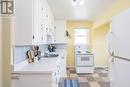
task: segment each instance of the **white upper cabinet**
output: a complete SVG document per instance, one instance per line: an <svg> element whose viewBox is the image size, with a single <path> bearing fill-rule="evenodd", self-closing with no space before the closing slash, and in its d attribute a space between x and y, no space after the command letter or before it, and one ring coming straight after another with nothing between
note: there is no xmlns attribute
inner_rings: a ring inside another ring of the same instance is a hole
<svg viewBox="0 0 130 87"><path fill-rule="evenodd" d="M45 44L49 43L47 41L47 37L48 33L52 32L54 27L53 22L54 20L53 15L49 6L46 0L15 0L15 14L14 21L13 38L14 42L13 40L13 45L28 45L41 44Z"/></svg>
<svg viewBox="0 0 130 87"><path fill-rule="evenodd" d="M55 24L54 29L54 43L67 43L66 30L66 21L64 20L55 20L55 22L54 26Z"/></svg>
<svg viewBox="0 0 130 87"><path fill-rule="evenodd" d="M14 31L13 29L14 33L13 31L14 35L14 40L13 38L14 42L13 40L14 43L12 44L17 45L19 45L24 44L22 45L32 44L33 40L33 0L15 0L15 13L14 17L15 15L14 22Z"/></svg>

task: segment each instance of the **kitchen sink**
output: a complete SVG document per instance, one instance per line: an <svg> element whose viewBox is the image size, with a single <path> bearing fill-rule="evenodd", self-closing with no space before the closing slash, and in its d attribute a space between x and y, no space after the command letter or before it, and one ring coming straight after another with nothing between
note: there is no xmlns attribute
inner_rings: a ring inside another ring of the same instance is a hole
<svg viewBox="0 0 130 87"><path fill-rule="evenodd" d="M52 57L50 58L54 57L58 57L60 55L58 54L50 54L48 55L43 56L46 57Z"/></svg>

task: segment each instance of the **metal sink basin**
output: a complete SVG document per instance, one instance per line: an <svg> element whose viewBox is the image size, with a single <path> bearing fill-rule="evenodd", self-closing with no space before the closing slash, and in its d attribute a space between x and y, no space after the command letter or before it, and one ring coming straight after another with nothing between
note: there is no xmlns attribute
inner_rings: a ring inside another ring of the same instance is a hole
<svg viewBox="0 0 130 87"><path fill-rule="evenodd" d="M51 54L44 56L45 57L58 57L60 55L58 54Z"/></svg>

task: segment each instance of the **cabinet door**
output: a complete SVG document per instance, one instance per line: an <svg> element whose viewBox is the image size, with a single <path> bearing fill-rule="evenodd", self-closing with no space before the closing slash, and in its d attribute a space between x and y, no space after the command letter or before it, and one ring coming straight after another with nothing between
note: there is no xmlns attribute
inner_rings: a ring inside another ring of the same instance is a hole
<svg viewBox="0 0 130 87"><path fill-rule="evenodd" d="M12 74L11 77L11 87L23 87L19 85L20 79L20 75L18 74Z"/></svg>
<svg viewBox="0 0 130 87"><path fill-rule="evenodd" d="M14 32L13 30L14 34L14 45L28 45L32 44L33 38L32 32L34 31L32 31L33 27L33 15L32 17L33 13L33 9L32 11L33 4L33 0L15 0L15 12L14 17L15 15L14 20Z"/></svg>
<svg viewBox="0 0 130 87"><path fill-rule="evenodd" d="M40 43L41 41L41 25L42 27L40 20L41 20L40 17L40 12L41 8L40 10L41 3L40 5L40 0L34 0L34 22L33 20L34 24L33 26L34 26L33 30L34 38L34 43Z"/></svg>
<svg viewBox="0 0 130 87"><path fill-rule="evenodd" d="M13 87L52 87L52 80L51 75L47 75L35 74L24 74L22 75L18 78L20 79L14 82L15 84L15 86Z"/></svg>
<svg viewBox="0 0 130 87"><path fill-rule="evenodd" d="M46 27L46 7L45 3L46 5L45 0L40 0L40 31L41 37L40 37L42 45L43 44L47 44L47 40Z"/></svg>
<svg viewBox="0 0 130 87"><path fill-rule="evenodd" d="M66 67L66 53L64 52L62 52L60 58L61 56L61 63L60 61L61 65L60 63L60 69L61 77L66 77L67 76L66 72L67 74Z"/></svg>
<svg viewBox="0 0 130 87"><path fill-rule="evenodd" d="M66 37L65 30L66 32L66 21L62 20L56 20L55 23L55 43L66 43L67 42Z"/></svg>

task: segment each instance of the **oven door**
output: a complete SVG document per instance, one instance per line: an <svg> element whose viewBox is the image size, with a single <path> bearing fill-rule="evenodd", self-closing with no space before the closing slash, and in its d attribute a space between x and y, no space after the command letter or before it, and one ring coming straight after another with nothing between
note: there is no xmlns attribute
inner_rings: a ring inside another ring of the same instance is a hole
<svg viewBox="0 0 130 87"><path fill-rule="evenodd" d="M76 65L79 67L88 67L93 66L93 55L83 54L77 54L76 57Z"/></svg>

